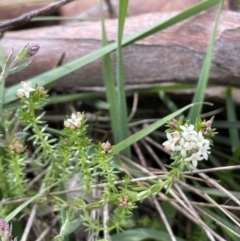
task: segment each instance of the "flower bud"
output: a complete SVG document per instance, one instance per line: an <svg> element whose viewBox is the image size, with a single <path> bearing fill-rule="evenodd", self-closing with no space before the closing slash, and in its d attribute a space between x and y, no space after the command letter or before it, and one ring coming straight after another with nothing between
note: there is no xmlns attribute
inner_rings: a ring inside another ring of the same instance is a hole
<svg viewBox="0 0 240 241"><path fill-rule="evenodd" d="M29 57L31 57L35 55L38 51L40 47L38 46L40 45L30 45L28 44L22 48L18 53L16 57L16 62L21 61Z"/></svg>
<svg viewBox="0 0 240 241"><path fill-rule="evenodd" d="M10 153L12 154L19 153L23 153L25 149L23 144L21 143L21 139L16 137L9 146Z"/></svg>
<svg viewBox="0 0 240 241"><path fill-rule="evenodd" d="M124 196L124 198L119 197L121 198L118 199L119 203L120 208L121 207L125 207L126 208L131 206L132 204L133 203L129 202L129 197L128 196Z"/></svg>
<svg viewBox="0 0 240 241"><path fill-rule="evenodd" d="M170 122L170 128L172 129L176 129L178 122L178 120L174 119L171 121Z"/></svg>
<svg viewBox="0 0 240 241"><path fill-rule="evenodd" d="M37 92L42 95L46 95L47 93L47 92L43 86L38 86L36 89Z"/></svg>
<svg viewBox="0 0 240 241"><path fill-rule="evenodd" d="M7 223L4 219L0 219L0 240L5 241L11 241L12 239L12 226Z"/></svg>
<svg viewBox="0 0 240 241"><path fill-rule="evenodd" d="M101 148L102 146L103 151L100 153L105 154L109 154L113 151L111 151L111 147L112 147L109 141L105 142L107 143L102 143Z"/></svg>
<svg viewBox="0 0 240 241"><path fill-rule="evenodd" d="M72 125L66 120L64 122L64 126L68 128Z"/></svg>
<svg viewBox="0 0 240 241"><path fill-rule="evenodd" d="M212 122L210 120L206 122L206 126L211 128Z"/></svg>
<svg viewBox="0 0 240 241"><path fill-rule="evenodd" d="M35 55L38 51L40 48L40 46L35 44L33 45L29 45L28 48L27 56L25 57L31 57Z"/></svg>

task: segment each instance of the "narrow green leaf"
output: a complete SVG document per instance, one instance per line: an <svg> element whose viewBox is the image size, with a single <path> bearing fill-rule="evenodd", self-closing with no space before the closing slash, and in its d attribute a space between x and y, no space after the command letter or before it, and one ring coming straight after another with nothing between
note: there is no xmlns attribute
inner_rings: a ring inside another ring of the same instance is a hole
<svg viewBox="0 0 240 241"><path fill-rule="evenodd" d="M26 61L26 62L22 64L12 68L8 71L9 75L12 74L19 72L26 68L28 66L29 66L32 61L33 60L30 60Z"/></svg>
<svg viewBox="0 0 240 241"><path fill-rule="evenodd" d="M119 4L118 29L117 55L117 106L118 104L117 112L118 134L117 138L117 143L121 142L129 136L128 122L127 113L127 108L125 90L125 84L123 68L122 47L122 39L124 27L125 20L127 13L128 0L120 0ZM124 148L123 154L129 158L131 157L131 153L130 148L126 148L125 150Z"/></svg>
<svg viewBox="0 0 240 241"><path fill-rule="evenodd" d="M190 104L169 115L159 120L152 124L140 131L131 136L113 147L113 153L115 154L121 151L127 147L128 147L142 138L146 136L155 130L163 125L169 120L170 120L179 115L183 112L191 107L203 103L196 103L194 104Z"/></svg>
<svg viewBox="0 0 240 241"><path fill-rule="evenodd" d="M76 219L70 222L63 228L65 228L62 232L61 230L61 235L65 235L64 236L68 235L77 229L81 223L82 219L81 221L81 218L77 218L79 219Z"/></svg>
<svg viewBox="0 0 240 241"><path fill-rule="evenodd" d="M213 54L214 46L217 30L218 24L223 6L224 0L221 0L214 27L211 38L210 43L208 47L207 53L205 57L203 65L198 82L194 97L193 98L192 103L197 102L203 102L206 89L208 81L211 65L212 58ZM190 109L189 113L188 118L191 122L195 122L196 118L200 115L202 108L201 104Z"/></svg>
<svg viewBox="0 0 240 241"><path fill-rule="evenodd" d="M115 82L114 73L112 68L110 54L108 53L102 57L103 70L104 84L106 88L106 94L107 100L110 105L109 111L110 113L111 125L113 133L114 141L114 143L118 143L118 127L117 108L118 110L117 101L117 95L115 86ZM101 17L102 29L102 46L106 46L108 43L106 33L104 18L103 13ZM100 12L103 12L102 8ZM101 2L101 7L102 5L102 0Z"/></svg>
<svg viewBox="0 0 240 241"><path fill-rule="evenodd" d="M230 122L236 122L237 120L236 112L235 107L235 105L232 98L232 87L227 87L226 90L226 102L227 120ZM229 133L231 144L232 150L234 151L240 146L239 137L238 129L237 129L231 128L233 129L229 129Z"/></svg>
<svg viewBox="0 0 240 241"><path fill-rule="evenodd" d="M63 224L65 222L66 218L66 211L65 207L62 207L60 213L61 223Z"/></svg>
<svg viewBox="0 0 240 241"><path fill-rule="evenodd" d="M100 92L91 92L87 93L88 92L84 93L76 93L64 95L50 96L47 100L48 104L65 103L71 101L79 100L90 99L94 99L99 97L103 97L104 95L104 93Z"/></svg>
<svg viewBox="0 0 240 241"><path fill-rule="evenodd" d="M62 235L58 235L54 237L54 241L64 241L64 236Z"/></svg>
<svg viewBox="0 0 240 241"><path fill-rule="evenodd" d="M128 230L120 233L115 234L111 236L111 240L114 241L133 241L150 240L163 241L167 241L171 240L171 239L168 233L163 231L153 229L141 228L137 228L135 229ZM186 240L177 237L176 240L179 241L184 241Z"/></svg>
<svg viewBox="0 0 240 241"><path fill-rule="evenodd" d="M159 91L159 96L164 103L171 112L174 112L178 110L178 108L176 104L169 98L165 91Z"/></svg>

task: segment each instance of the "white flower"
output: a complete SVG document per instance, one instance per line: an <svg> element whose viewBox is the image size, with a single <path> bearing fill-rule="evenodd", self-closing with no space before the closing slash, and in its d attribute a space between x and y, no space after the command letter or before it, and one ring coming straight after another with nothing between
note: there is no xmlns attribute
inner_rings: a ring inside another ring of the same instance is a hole
<svg viewBox="0 0 240 241"><path fill-rule="evenodd" d="M204 138L204 137L201 131L199 132L198 132L196 137L193 138L196 143L198 144L202 144L202 145L206 143L209 144L210 144L210 141Z"/></svg>
<svg viewBox="0 0 240 241"><path fill-rule="evenodd" d="M191 124L187 126L181 125L180 127L183 131L187 133L192 133L190 132L194 131L194 125Z"/></svg>
<svg viewBox="0 0 240 241"><path fill-rule="evenodd" d="M23 87L17 90L17 95L19 98L23 98L24 97L29 98L30 94L30 92L35 91L35 90L36 89L32 88L32 84L33 83L29 82L22 81L21 83L21 87Z"/></svg>
<svg viewBox="0 0 240 241"><path fill-rule="evenodd" d="M193 145L192 142L189 142L187 141L183 138L181 138L178 146L175 146L175 150L178 151L180 151L182 156L182 157L186 157L187 151L191 151L189 150L193 149Z"/></svg>
<svg viewBox="0 0 240 241"><path fill-rule="evenodd" d="M194 125L185 126L181 125L180 128L183 130L182 135L186 140L191 140L198 135L197 134L197 133L194 129Z"/></svg>
<svg viewBox="0 0 240 241"><path fill-rule="evenodd" d="M185 160L183 161L192 162L193 168L197 167L198 161L207 160L210 153L210 144L211 144L209 140L204 138L202 131L197 132L194 128L195 128L194 125L189 125L185 124L180 126L181 131L180 132L176 131L173 133L167 133L167 136L168 140L163 143L163 147L164 145L167 150L174 152L179 158L183 158Z"/></svg>
<svg viewBox="0 0 240 241"><path fill-rule="evenodd" d="M161 145L165 146L165 149L169 151L171 150L173 151L175 150L175 146L176 142L180 139L180 135L179 132L176 131L172 134L168 133L166 134L168 139L168 141L166 141Z"/></svg>
<svg viewBox="0 0 240 241"><path fill-rule="evenodd" d="M71 118L68 119L64 121L64 126L66 127L70 127L71 129L75 129L81 126L81 122L83 118L82 114L79 112L75 113L72 113Z"/></svg>
<svg viewBox="0 0 240 241"><path fill-rule="evenodd" d="M198 154L199 152L201 156L202 155L205 160L208 160L208 154L212 153L208 150L210 149L209 143L200 144L199 142L198 146L199 150L198 148Z"/></svg>
<svg viewBox="0 0 240 241"><path fill-rule="evenodd" d="M198 167L197 166L199 160L200 161L204 159L201 155L201 153L197 152L198 153L193 153L190 157L186 158L185 157L185 161L191 161L194 168Z"/></svg>

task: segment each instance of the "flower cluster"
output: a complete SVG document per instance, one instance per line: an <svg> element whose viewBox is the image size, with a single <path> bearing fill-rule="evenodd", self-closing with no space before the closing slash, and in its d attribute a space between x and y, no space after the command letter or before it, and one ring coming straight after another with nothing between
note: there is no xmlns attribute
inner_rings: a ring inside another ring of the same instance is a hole
<svg viewBox="0 0 240 241"><path fill-rule="evenodd" d="M200 129L200 131L196 131L194 125L184 124L186 125L179 125L180 129L178 132L177 130L171 133L167 132L167 138L168 140L163 143L163 147L164 146L166 150L174 152L174 154L180 155L185 161L192 162L193 168L197 167L198 161L205 160L203 159L207 160L210 153L210 142L209 140L204 138L203 133Z"/></svg>
<svg viewBox="0 0 240 241"><path fill-rule="evenodd" d="M126 208L132 206L132 204L133 203L129 202L129 197L127 196L122 197L124 198L120 197L119 200L118 198L119 204L120 207L125 207Z"/></svg>
<svg viewBox="0 0 240 241"><path fill-rule="evenodd" d="M21 85L21 89L20 87L17 91L17 96L21 99L27 98L28 100L30 97L34 97L35 101L36 103L37 101L38 100L45 99L46 95L47 97L47 92L43 86L37 86L34 88L33 89L32 84L29 80L28 82L22 81L20 85Z"/></svg>
<svg viewBox="0 0 240 241"><path fill-rule="evenodd" d="M12 225L9 225L4 219L0 219L0 240L3 241L12 241ZM16 237L13 241L17 241Z"/></svg>
<svg viewBox="0 0 240 241"><path fill-rule="evenodd" d="M22 153L24 151L24 147L22 143L21 144L21 139L19 138L15 138L11 144L9 146L10 151L12 154L17 153Z"/></svg>
<svg viewBox="0 0 240 241"><path fill-rule="evenodd" d="M113 151L111 149L112 147L109 141L105 142L107 143L102 143L101 146L103 150L102 152L101 150L101 153L102 155L109 154Z"/></svg>
<svg viewBox="0 0 240 241"><path fill-rule="evenodd" d="M75 113L72 113L71 118L68 118L68 119L64 121L64 126L73 130L74 130L80 127L81 126L82 118L83 120L83 115L79 112Z"/></svg>

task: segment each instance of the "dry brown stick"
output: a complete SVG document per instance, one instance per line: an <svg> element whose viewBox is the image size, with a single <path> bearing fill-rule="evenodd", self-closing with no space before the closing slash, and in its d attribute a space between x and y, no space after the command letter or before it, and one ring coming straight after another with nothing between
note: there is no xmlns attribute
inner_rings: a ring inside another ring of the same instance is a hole
<svg viewBox="0 0 240 241"><path fill-rule="evenodd" d="M45 7L30 12L22 15L18 17L8 21L2 24L0 24L0 38L2 37L5 32L9 30L22 25L29 22L33 17L40 16L46 14L47 14L56 10L62 6L68 3L75 1L76 0L63 0L56 3L51 4Z"/></svg>

